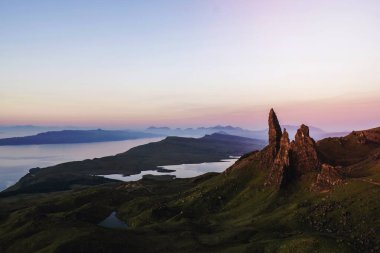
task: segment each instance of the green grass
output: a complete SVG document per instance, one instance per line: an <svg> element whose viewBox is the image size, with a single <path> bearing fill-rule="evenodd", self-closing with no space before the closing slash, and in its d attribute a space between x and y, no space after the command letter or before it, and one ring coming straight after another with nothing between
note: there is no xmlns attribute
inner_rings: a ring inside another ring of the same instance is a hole
<svg viewBox="0 0 380 253"><path fill-rule="evenodd" d="M235 169L220 174L210 173L196 178L167 181L145 180L127 183L114 183L58 193L14 196L0 199L0 252L10 253L17 252L186 252L303 252L378 252L380 248L380 186L364 180L378 180L380 173L380 162L369 158L349 167L352 176L328 192L322 193L311 191L310 187L316 176L315 172L308 174L287 188L280 190L263 186L268 176L268 170L259 167L250 155L241 160ZM129 225L128 230L116 230L99 227L96 224L108 216L111 211L117 211L119 217Z"/></svg>

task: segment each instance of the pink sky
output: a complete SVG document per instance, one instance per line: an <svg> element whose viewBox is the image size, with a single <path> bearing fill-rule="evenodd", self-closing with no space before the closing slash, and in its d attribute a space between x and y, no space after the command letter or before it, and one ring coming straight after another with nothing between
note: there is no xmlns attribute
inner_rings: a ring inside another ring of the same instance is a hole
<svg viewBox="0 0 380 253"><path fill-rule="evenodd" d="M141 127L153 125L184 126L208 126L218 124L227 124L257 129L265 127L267 114L271 107L275 108L283 124L297 124L304 123L330 130L347 130L380 126L380 2L375 0L298 1L294 0L286 1L211 0L177 1L163 0L159 1L116 1L107 5L91 1L52 3L45 2L18 4L11 1L0 2L0 69L0 125L27 124L50 125L70 125L104 127Z"/></svg>

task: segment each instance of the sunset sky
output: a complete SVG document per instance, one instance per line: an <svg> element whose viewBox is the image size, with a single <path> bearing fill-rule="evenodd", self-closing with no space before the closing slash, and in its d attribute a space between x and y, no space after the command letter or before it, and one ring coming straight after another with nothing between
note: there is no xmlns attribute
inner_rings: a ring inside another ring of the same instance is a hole
<svg viewBox="0 0 380 253"><path fill-rule="evenodd" d="M69 125L103 127L140 127L154 125L179 127L227 124L256 129L265 127L269 109L273 106L283 124L297 124L304 123L328 130L349 130L380 126L380 1L376 0L277 0L184 0L162 1L157 0L81 1L74 0L50 1L0 1L0 125L28 124L47 125Z"/></svg>

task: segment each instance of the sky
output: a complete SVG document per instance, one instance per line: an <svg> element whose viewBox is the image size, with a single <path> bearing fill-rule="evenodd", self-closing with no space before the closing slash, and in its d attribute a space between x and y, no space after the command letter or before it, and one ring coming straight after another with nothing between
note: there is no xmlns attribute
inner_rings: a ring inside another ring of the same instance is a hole
<svg viewBox="0 0 380 253"><path fill-rule="evenodd" d="M307 124L329 130L351 130L380 126L380 2L376 0L276 0L257 1L253 0L121 0L117 1L79 0L52 1L34 0L3 0L0 5L0 125L32 124L39 125L69 125L103 127L141 127L153 125L178 127L209 126L219 124L240 126L256 130L266 126L269 109L274 108L283 124Z"/></svg>

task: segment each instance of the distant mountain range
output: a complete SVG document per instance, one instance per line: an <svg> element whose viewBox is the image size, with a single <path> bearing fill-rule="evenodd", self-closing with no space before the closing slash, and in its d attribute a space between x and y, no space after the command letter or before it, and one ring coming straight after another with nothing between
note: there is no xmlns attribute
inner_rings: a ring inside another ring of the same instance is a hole
<svg viewBox="0 0 380 253"><path fill-rule="evenodd" d="M74 143L87 143L111 141L119 141L123 140L165 136L196 137L218 133L244 137L249 138L267 141L268 129L258 130L250 130L238 127L228 125L224 126L219 125L211 127L185 128L180 128L158 127L153 126L141 131L137 130L101 130L103 129L93 130L81 129L79 130L68 126L66 130L61 127L24 125L22 126L0 126L0 140L0 146L9 145L55 144ZM310 134L314 139L318 140L329 137L339 137L347 135L349 132L328 132L316 127L310 127ZM299 126L285 125L282 128L286 128L290 136L294 136Z"/></svg>
<svg viewBox="0 0 380 253"><path fill-rule="evenodd" d="M217 125L218 126L209 127L187 128L180 128L158 127L152 126L146 129L145 132L160 134L170 136L202 136L206 134L219 133L229 134L239 136L250 138L263 140L267 140L268 129L258 130L250 130L238 127L234 127L229 125L225 126ZM310 127L310 133L313 138L317 140L329 137L339 137L347 135L350 132L327 132L319 128L315 127ZM287 129L290 136L294 136L299 126L289 125L283 125L282 127Z"/></svg>
<svg viewBox="0 0 380 253"><path fill-rule="evenodd" d="M57 144L80 143L90 143L97 142L116 141L120 141L124 140L157 137L161 134L141 132L122 130L105 130L99 129L97 130L72 130L52 131L40 133L36 135L27 136L23 137L18 137L6 138L0 139L0 146L9 145L21 145L44 144Z"/></svg>

